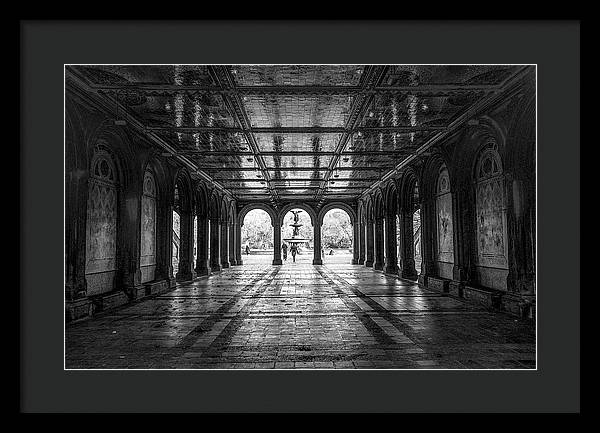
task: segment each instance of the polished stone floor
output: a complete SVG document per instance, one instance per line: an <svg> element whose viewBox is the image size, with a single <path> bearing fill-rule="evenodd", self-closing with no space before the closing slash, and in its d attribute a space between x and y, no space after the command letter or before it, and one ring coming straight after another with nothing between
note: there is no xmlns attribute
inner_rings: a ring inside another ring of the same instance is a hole
<svg viewBox="0 0 600 433"><path fill-rule="evenodd" d="M159 368L164 369L199 368L283 369L416 368L475 368L535 368L535 330L530 323L421 288L414 284L356 265L347 264L351 257L329 257L323 266L313 266L308 255L278 267L270 265L270 256L243 256L245 264L227 269L220 274L179 286L173 291L66 327L66 368Z"/></svg>

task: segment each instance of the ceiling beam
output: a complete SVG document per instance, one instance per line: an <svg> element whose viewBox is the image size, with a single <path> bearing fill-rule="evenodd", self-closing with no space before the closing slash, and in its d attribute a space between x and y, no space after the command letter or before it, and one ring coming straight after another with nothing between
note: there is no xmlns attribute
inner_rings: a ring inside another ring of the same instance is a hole
<svg viewBox="0 0 600 433"><path fill-rule="evenodd" d="M338 155L334 156L331 160L329 166L330 169L326 175L321 187L316 193L314 197L315 201L319 200L334 168L335 168L339 161L340 155L345 149L347 143L351 135L348 131L354 130L361 122L366 115L366 111L374 97L372 93L367 95L363 92L361 95L357 95L353 100L345 127L347 132L343 133L336 147L335 151ZM388 66L367 66L361 78L361 90L365 91L372 90L381 84L388 70Z"/></svg>
<svg viewBox="0 0 600 433"><path fill-rule="evenodd" d="M516 86L523 78L529 74L532 70L530 66L522 66L519 70L503 81L498 91L490 94L475 103L448 125L447 129L433 136L422 145L413 153L384 174L380 180L375 182L365 191L361 195L361 197L367 194L372 190L378 187L396 174L413 161L428 154L428 150L435 145L455 132L469 120L495 104L512 88Z"/></svg>
<svg viewBox="0 0 600 433"><path fill-rule="evenodd" d="M344 127L256 127L250 126L246 128L227 127L195 126L178 127L176 126L149 126L145 128L149 131L154 131L158 132L163 131L185 133L191 134L196 133L238 134L243 134L247 132L258 134L319 134L342 133L346 132L351 134L358 133L377 133L381 132L400 133L408 133L420 131L430 131L435 132L445 130L446 126L441 125L435 126L418 125L414 126L386 126L356 127L352 129L348 129Z"/></svg>
<svg viewBox="0 0 600 433"><path fill-rule="evenodd" d="M225 156L236 157L252 157L255 155L251 152L221 151L184 150L176 152L179 154L184 155L200 155L204 157L221 157ZM308 151L272 151L266 152L262 151L260 155L265 156L327 156L340 155L333 151L324 151L320 152ZM340 154L342 156L383 156L406 155L412 153L413 149L408 150L384 151L372 150L374 151L346 151ZM162 155L165 156L171 156L170 152Z"/></svg>
<svg viewBox="0 0 600 433"><path fill-rule="evenodd" d="M272 189L270 183L270 175L265 169L265 163L260 154L260 149L253 134L249 130L251 123L243 105L241 98L236 90L235 81L226 67L220 66L208 66L209 74L222 90L228 90L222 96L223 101L229 111L243 131L247 141L254 155L255 160L260 169L274 200L278 201L277 192Z"/></svg>
<svg viewBox="0 0 600 433"><path fill-rule="evenodd" d="M436 84L424 84L413 86L378 85L367 88L360 86L328 85L313 85L305 86L299 85L237 86L231 81L235 89L224 87L220 85L214 86L185 85L154 83L93 84L89 85L95 90L108 93L133 91L147 93L148 95L173 94L178 92L195 93L212 93L224 95L232 95L236 94L247 95L348 95L403 93L410 94L442 94L459 94L485 92L492 92L498 90L499 86L495 85ZM227 67L218 67L223 69L229 74Z"/></svg>
<svg viewBox="0 0 600 433"><path fill-rule="evenodd" d="M186 157L181 155L177 155L177 151L168 143L156 134L147 131L144 124L126 107L118 103L119 116L123 118L131 128L147 138L150 142L169 154L173 154L178 163L189 169L192 177L199 178L208 183L224 194L231 197L232 193ZM86 80L84 79L71 68L65 67L65 86L68 82L81 92L85 93L86 99L103 111L112 115L115 108L115 102L93 91Z"/></svg>

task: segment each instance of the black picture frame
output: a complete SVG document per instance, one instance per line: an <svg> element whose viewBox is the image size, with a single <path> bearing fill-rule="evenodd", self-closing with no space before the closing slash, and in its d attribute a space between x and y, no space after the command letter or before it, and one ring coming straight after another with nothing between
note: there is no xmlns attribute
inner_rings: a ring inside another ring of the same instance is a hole
<svg viewBox="0 0 600 433"><path fill-rule="evenodd" d="M450 412L578 412L580 408L580 179L580 22L574 21L102 21L21 21L20 26L21 48L21 176L20 411L25 412ZM63 265L64 125L64 63L354 63L365 64L422 63L537 63L538 79L538 194L538 269L538 369L534 371L236 371L64 371L63 345L64 281Z"/></svg>

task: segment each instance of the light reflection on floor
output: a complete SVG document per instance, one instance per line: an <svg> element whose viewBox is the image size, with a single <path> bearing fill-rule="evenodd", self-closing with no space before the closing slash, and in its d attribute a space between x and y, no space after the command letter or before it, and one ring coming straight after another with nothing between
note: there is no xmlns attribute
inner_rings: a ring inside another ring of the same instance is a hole
<svg viewBox="0 0 600 433"><path fill-rule="evenodd" d="M66 333L66 368L535 368L535 331L530 323L516 320L508 315L488 311L482 307L426 290L408 281L388 276L359 265L350 265L351 254L328 257L343 263L326 263L322 266L312 266L312 254L299 255L297 263L287 262L281 266L271 266L271 255L243 255L244 265L231 267L218 274L181 286L169 293L81 322L68 325Z"/></svg>

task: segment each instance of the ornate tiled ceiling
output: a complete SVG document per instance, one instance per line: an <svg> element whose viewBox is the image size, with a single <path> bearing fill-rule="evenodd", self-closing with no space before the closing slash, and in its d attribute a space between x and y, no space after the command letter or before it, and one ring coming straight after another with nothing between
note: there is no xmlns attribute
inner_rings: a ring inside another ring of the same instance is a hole
<svg viewBox="0 0 600 433"><path fill-rule="evenodd" d="M66 67L68 74L108 101L107 106L115 106L115 117L121 109L135 118L144 128L241 200L323 200L358 197L368 187L421 147L430 142L484 98L501 90L504 83L519 72L520 66L485 65L270 65L74 65Z"/></svg>

